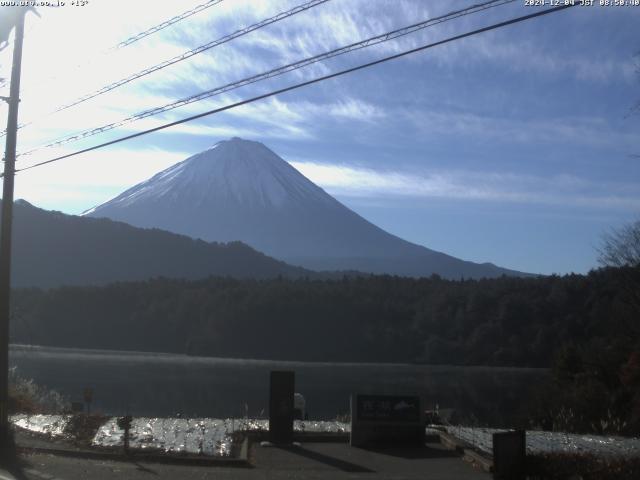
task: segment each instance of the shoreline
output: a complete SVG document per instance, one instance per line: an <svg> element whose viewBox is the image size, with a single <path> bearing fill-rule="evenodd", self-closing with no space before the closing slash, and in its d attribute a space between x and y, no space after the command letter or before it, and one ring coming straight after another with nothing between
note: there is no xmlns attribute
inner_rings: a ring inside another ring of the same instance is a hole
<svg viewBox="0 0 640 480"><path fill-rule="evenodd" d="M175 362L180 360L190 363L241 364L260 366L271 365L275 366L334 367L361 367L365 368L376 367L427 368L435 370L463 370L517 372L547 373L551 369L547 367L528 367L506 366L474 365L438 364L380 362L320 362L293 360L282 360L251 358L199 356L168 352L140 351L105 349L96 349L20 344L9 344L9 354L16 353L20 354L27 353L55 354L61 357L69 357L88 356L96 359L102 357L112 360L162 360Z"/></svg>

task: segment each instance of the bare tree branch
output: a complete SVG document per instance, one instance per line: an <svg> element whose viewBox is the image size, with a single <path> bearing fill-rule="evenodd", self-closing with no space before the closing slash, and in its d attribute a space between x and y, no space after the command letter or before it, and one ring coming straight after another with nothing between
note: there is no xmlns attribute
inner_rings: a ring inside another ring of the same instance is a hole
<svg viewBox="0 0 640 480"><path fill-rule="evenodd" d="M602 266L623 267L635 267L640 266L640 219L630 224L624 226L617 230L612 231L603 235L603 241L602 246L598 249L599 257L599 262Z"/></svg>

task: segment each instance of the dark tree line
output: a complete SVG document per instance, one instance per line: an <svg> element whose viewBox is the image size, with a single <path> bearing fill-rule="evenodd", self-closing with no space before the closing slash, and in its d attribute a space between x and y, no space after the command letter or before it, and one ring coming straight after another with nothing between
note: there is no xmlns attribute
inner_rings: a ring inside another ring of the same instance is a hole
<svg viewBox="0 0 640 480"><path fill-rule="evenodd" d="M627 351L634 341L629 335L638 319L623 287L629 269L600 269L584 275L449 281L438 278L416 279L385 276L345 277L341 280L242 280L227 278L211 278L200 281L155 279L144 282L118 283L103 287L66 287L48 290L18 289L13 294L14 315L12 337L14 342L76 347L147 350L203 355L284 359L416 362L464 365L501 365L547 367L552 366L554 357L563 347L622 343Z"/></svg>
<svg viewBox="0 0 640 480"><path fill-rule="evenodd" d="M67 287L48 290L22 289L13 292L12 342L58 346L170 352L194 355L318 361L411 362L436 364L552 367L555 380L540 400L539 422L573 422L574 429L607 429L591 425L607 417L625 418L628 425L639 420L640 354L638 310L632 301L627 279L640 267L601 268L584 275L449 281L438 278L416 279L387 276L345 277L340 280L279 279L271 280L243 280L217 277L199 281L184 281L159 278L143 282L117 283L102 287ZM621 415L625 409L634 415Z"/></svg>

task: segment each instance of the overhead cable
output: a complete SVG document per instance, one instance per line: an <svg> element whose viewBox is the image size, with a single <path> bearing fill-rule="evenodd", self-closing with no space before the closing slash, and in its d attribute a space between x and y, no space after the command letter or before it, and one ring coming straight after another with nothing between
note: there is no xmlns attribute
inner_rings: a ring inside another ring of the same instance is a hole
<svg viewBox="0 0 640 480"><path fill-rule="evenodd" d="M225 0L211 0L171 18L142 32L138 33L102 52L102 55L106 55L115 50L118 50L134 43L176 23L204 10L220 3ZM34 123L34 121L31 121L17 125L19 129ZM92 58L74 67L77 68L83 66L95 58ZM0 132L0 137L6 136L6 130ZM45 115L46 116L56 113L59 109L57 109ZM51 80L58 77L53 76L48 78Z"/></svg>
<svg viewBox="0 0 640 480"><path fill-rule="evenodd" d="M183 53L114 82L82 96L49 112L45 117L63 111L118 88L140 78L163 69L201 53L240 37L271 24L275 23L329 1L330 0L311 0L307 2L241 29ZM18 126L21 128L34 123L33 121Z"/></svg>
<svg viewBox="0 0 640 480"><path fill-rule="evenodd" d="M125 40L120 42L111 49L119 49L132 44L148 36L158 32L197 13L221 3L224 0L210 0L207 2L197 6L181 14L175 16L167 20L144 31L132 36Z"/></svg>
<svg viewBox="0 0 640 480"><path fill-rule="evenodd" d="M395 39L435 25L467 15L474 14L484 10L509 3L513 3L516 0L491 0L424 21L379 35L286 65L196 94L175 101L168 104L143 111L117 121L98 127L82 131L50 142L19 154L19 156L27 155L44 148L54 147L76 141L108 131L145 118L163 113L180 107L261 81L271 78L338 56Z"/></svg>
<svg viewBox="0 0 640 480"><path fill-rule="evenodd" d="M139 137L221 112L290 91L367 68L441 45L466 38L475 35L549 14L558 12L572 7L577 4L568 4L547 9L515 18L451 37L373 61L300 83L276 90L231 104L204 112L140 132L122 137L97 145L47 160L16 170L17 173L55 162Z"/></svg>

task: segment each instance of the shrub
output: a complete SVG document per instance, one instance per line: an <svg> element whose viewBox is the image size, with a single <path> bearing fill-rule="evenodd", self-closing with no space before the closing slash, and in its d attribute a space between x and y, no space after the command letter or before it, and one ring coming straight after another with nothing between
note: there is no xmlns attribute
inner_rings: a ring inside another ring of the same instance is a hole
<svg viewBox="0 0 640 480"><path fill-rule="evenodd" d="M37 384L33 380L21 376L18 372L16 367L9 368L9 413L26 413L30 414L45 413L51 414L58 413L62 413L70 409L70 402L63 395L56 391Z"/></svg>

